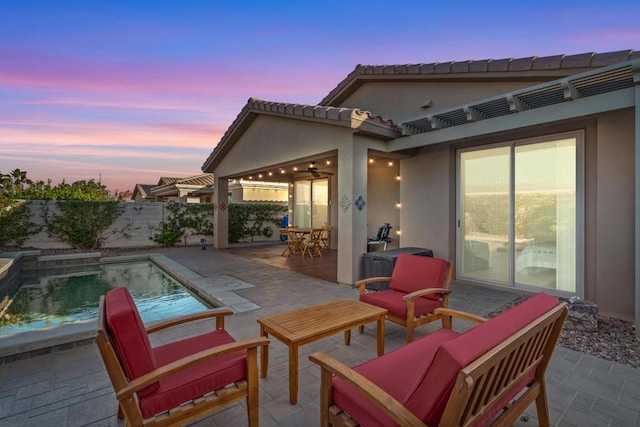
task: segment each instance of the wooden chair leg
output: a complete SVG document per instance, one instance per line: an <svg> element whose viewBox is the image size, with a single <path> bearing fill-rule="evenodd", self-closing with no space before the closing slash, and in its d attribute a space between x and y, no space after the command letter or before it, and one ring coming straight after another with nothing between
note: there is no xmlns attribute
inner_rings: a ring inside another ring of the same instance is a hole
<svg viewBox="0 0 640 427"><path fill-rule="evenodd" d="M441 320L442 320L442 327L446 329L452 329L452 320L451 316L443 316Z"/></svg>
<svg viewBox="0 0 640 427"><path fill-rule="evenodd" d="M254 347L247 350L247 376L248 388L247 401L248 423L249 427L258 427L259 423L259 396L258 379L257 356L257 348Z"/></svg>
<svg viewBox="0 0 640 427"><path fill-rule="evenodd" d="M320 427L330 427L329 413L329 409L332 403L332 372L326 369L321 369L321 379L320 402Z"/></svg>
<svg viewBox="0 0 640 427"><path fill-rule="evenodd" d="M540 391L536 399L536 406L538 418L539 426L542 427L550 427L548 404L546 392L546 386L544 380L540 384Z"/></svg>
<svg viewBox="0 0 640 427"><path fill-rule="evenodd" d="M414 326L413 322L408 321L407 324L406 328L407 330L407 343L411 343L414 339Z"/></svg>

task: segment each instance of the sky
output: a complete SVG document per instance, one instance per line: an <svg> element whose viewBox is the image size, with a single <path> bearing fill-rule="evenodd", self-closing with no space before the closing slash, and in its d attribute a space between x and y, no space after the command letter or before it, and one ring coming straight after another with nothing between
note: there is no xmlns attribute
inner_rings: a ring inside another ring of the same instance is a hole
<svg viewBox="0 0 640 427"><path fill-rule="evenodd" d="M108 0L57 1L3 0L0 10L0 173L8 173L18 167L32 180L52 180L52 184L94 179L113 192L132 191L136 184L156 184L162 176L187 177L202 173L201 166L251 96L269 101L316 105L358 65L407 64L604 52L640 48L640 0L465 1L457 0L437 1L324 1Z"/></svg>

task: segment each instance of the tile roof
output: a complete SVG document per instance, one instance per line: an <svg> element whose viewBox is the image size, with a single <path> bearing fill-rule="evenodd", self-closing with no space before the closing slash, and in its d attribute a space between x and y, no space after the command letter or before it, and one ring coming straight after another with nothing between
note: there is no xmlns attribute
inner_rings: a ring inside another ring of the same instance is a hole
<svg viewBox="0 0 640 427"><path fill-rule="evenodd" d="M224 149L229 148L227 144L233 144L234 136L244 131L253 120L257 114L265 114L302 120L317 121L357 129L366 124L368 131L384 135L388 138L397 137L401 135L400 129L390 120L386 120L369 112L354 108L339 108L328 106L316 106L292 103L272 102L254 98L250 98L247 103L227 130L202 167L203 171L208 170L214 158Z"/></svg>
<svg viewBox="0 0 640 427"><path fill-rule="evenodd" d="M160 180L166 179L167 183L155 186L152 190L152 194L157 195L166 195L168 191L176 191L180 188L183 188L188 186L193 187L197 187L196 190L201 190L207 187L213 187L214 183L214 178L212 173L204 173L199 175L183 178L168 178L164 177Z"/></svg>
<svg viewBox="0 0 640 427"><path fill-rule="evenodd" d="M151 193L151 189L156 186L153 184L136 184L135 191L137 190L142 196L147 196Z"/></svg>
<svg viewBox="0 0 640 427"><path fill-rule="evenodd" d="M164 185L173 183L181 179L182 178L174 177L161 177L158 182L157 186L162 186Z"/></svg>
<svg viewBox="0 0 640 427"><path fill-rule="evenodd" d="M459 74L469 77L469 74L480 73L486 74L507 72L534 73L549 71L558 71L565 74L573 74L579 69L597 68L629 60L640 58L640 52L632 50L624 50L615 52L597 53L593 52L574 55L560 55L540 57L535 56L520 58L488 59L479 60L457 61L439 63L392 65L359 65L321 101L319 105L333 105L340 104L361 85L363 80L396 80L426 78L434 78Z"/></svg>
<svg viewBox="0 0 640 427"><path fill-rule="evenodd" d="M181 179L179 179L174 183L177 185L186 185L203 186L201 187L208 186L213 186L214 182L213 174L209 173L206 173L198 175L189 177Z"/></svg>
<svg viewBox="0 0 640 427"><path fill-rule="evenodd" d="M574 101L578 99L594 96L625 89L631 89L636 85L636 81L640 68L640 56L636 55L634 60L618 62L613 65L587 71L556 80L491 97L429 114L422 117L407 121L401 124L405 135L412 135L429 132L493 118L514 114L523 111Z"/></svg>

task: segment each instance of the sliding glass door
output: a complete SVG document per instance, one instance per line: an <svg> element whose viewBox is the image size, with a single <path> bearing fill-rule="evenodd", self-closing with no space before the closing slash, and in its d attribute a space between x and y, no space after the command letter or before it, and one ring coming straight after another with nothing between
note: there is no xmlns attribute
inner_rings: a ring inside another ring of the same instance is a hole
<svg viewBox="0 0 640 427"><path fill-rule="evenodd" d="M458 201L459 210L458 233L458 271L460 277L524 288L540 288L570 293L577 293L577 263L581 237L578 232L582 220L581 201L581 134L575 133L550 138L515 142L503 145L459 152Z"/></svg>
<svg viewBox="0 0 640 427"><path fill-rule="evenodd" d="M294 202L293 223L299 227L320 227L329 222L329 181L327 177L322 179L296 181L294 184Z"/></svg>

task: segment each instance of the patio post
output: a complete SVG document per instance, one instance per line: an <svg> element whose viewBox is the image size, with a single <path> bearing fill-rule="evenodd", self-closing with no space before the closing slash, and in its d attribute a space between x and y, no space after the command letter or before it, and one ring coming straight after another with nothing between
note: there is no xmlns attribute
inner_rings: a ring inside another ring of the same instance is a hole
<svg viewBox="0 0 640 427"><path fill-rule="evenodd" d="M224 249L228 248L228 213L229 209L228 194L228 182L227 178L219 178L214 173L214 193L213 197L214 209L214 227L213 244L216 249Z"/></svg>
<svg viewBox="0 0 640 427"><path fill-rule="evenodd" d="M338 252L337 279L338 283L350 284L359 279L361 256L366 250L367 224L367 208L366 204L367 190L367 157L368 149L366 143L358 143L356 135L353 142L339 147L338 175L339 179L338 186Z"/></svg>
<svg viewBox="0 0 640 427"><path fill-rule="evenodd" d="M634 72L635 94L635 328L636 338L640 340L640 108L640 61L635 63Z"/></svg>

